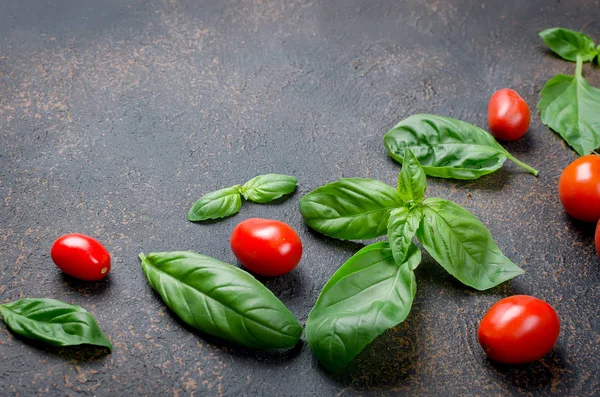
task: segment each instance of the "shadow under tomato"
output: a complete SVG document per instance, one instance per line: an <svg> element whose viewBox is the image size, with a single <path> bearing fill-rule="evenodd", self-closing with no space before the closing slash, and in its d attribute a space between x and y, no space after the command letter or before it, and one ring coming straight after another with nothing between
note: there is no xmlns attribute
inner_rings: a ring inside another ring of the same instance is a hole
<svg viewBox="0 0 600 397"><path fill-rule="evenodd" d="M485 360L494 376L503 379L519 389L525 391L534 391L539 392L548 387L553 387L558 384L567 385L564 379L571 376L572 372L569 368L560 348L556 345L553 350L541 359L533 363L517 365L509 365L498 363L488 359ZM562 391L567 393L567 389Z"/></svg>
<svg viewBox="0 0 600 397"><path fill-rule="evenodd" d="M57 278L60 280L60 284L75 290L79 293L85 296L101 296L105 294L109 289L111 285L111 274L109 273L104 279L96 281L84 281L70 276L62 272L57 274Z"/></svg>
<svg viewBox="0 0 600 397"><path fill-rule="evenodd" d="M249 273L253 276L273 293L277 297L285 302L285 300L290 299L296 296L303 296L303 282L302 269L298 267L285 275L273 277L267 277L255 274L248 269L244 267L238 262L238 266Z"/></svg>

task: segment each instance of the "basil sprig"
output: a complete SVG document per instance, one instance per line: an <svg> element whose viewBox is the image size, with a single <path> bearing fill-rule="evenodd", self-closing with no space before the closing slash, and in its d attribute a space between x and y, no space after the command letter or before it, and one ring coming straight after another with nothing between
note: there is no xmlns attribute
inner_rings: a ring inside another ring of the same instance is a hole
<svg viewBox="0 0 600 397"><path fill-rule="evenodd" d="M203 196L193 204L187 215L188 221L201 221L222 218L236 214L241 209L242 203L242 196L247 200L257 203L263 203L270 202L294 191L296 186L297 181L295 177L281 174L266 174L254 177L243 185L236 185L209 193Z"/></svg>
<svg viewBox="0 0 600 397"><path fill-rule="evenodd" d="M204 332L247 347L267 349L277 349L290 348L296 345L302 333L302 327L295 317L273 293L251 275L243 270L207 256L191 252L183 251L145 254L140 254L141 265L145 275L151 286L161 297L168 307L187 324Z"/></svg>
<svg viewBox="0 0 600 397"><path fill-rule="evenodd" d="M413 242L415 235L423 247L445 270L461 282L478 290L486 290L523 273L521 269L502 254L486 227L468 211L449 201L436 198L424 199L426 186L424 170L410 148L406 147L402 156L404 160L397 189L370 179L343 179L319 188L300 199L300 210L310 227L328 236L349 239L364 239L388 233L388 241L366 246L346 262L329 280L309 316L306 326L307 340L313 352L324 366L333 371L341 370L366 346L381 333L405 320L410 310L416 290L416 281L413 272L421 260L421 253Z"/></svg>
<svg viewBox="0 0 600 397"><path fill-rule="evenodd" d="M600 90L590 85L583 77L582 70L584 62L593 61L594 57L600 57L600 45L597 49L592 39L581 33L561 28L553 28L541 32L540 36L551 49L565 60L576 62L575 76L559 74L548 81L540 93L541 98L537 106L541 113L542 122L556 132L580 155L586 155L600 147Z"/></svg>
<svg viewBox="0 0 600 397"><path fill-rule="evenodd" d="M72 346L86 344L99 346L113 350L110 342L102 332L93 316L82 307L65 303L54 299L32 299L28 298L0 305L0 313L4 321L11 331L24 337L41 341L56 346Z"/></svg>
<svg viewBox="0 0 600 397"><path fill-rule="evenodd" d="M384 145L392 158L403 164L405 148L410 147L426 174L435 177L461 179L467 180L475 179L498 170L509 159L533 175L537 175L538 171L515 158L494 139L492 135L478 127L463 121L441 116L426 114L418 114L409 117L399 123L384 136Z"/></svg>

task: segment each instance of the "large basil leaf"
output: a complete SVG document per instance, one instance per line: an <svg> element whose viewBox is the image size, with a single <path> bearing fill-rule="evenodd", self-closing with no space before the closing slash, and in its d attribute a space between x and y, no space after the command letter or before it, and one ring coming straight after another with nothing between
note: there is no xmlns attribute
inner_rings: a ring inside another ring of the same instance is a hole
<svg viewBox="0 0 600 397"><path fill-rule="evenodd" d="M388 223L388 239L396 264L402 264L408 254L409 249L412 245L412 241L420 224L423 214L423 210L419 205L411 209L408 207L401 207L391 211Z"/></svg>
<svg viewBox="0 0 600 397"><path fill-rule="evenodd" d="M519 161L510 154L487 132L471 124L461 121L446 117L426 114L418 114L409 117L399 123L384 136L384 144L390 156L400 163L404 162L404 152L406 147L410 147L426 174L435 177L462 179L475 179L500 169L507 158L514 162L532 174L537 175L537 171L529 166Z"/></svg>
<svg viewBox="0 0 600 397"><path fill-rule="evenodd" d="M281 174L267 174L257 176L251 179L242 186L240 190L245 199L258 203L266 203L281 197L284 195L291 193L295 190L297 181L295 177Z"/></svg>
<svg viewBox="0 0 600 397"><path fill-rule="evenodd" d="M581 56L584 62L593 60L593 59L597 54L593 40L585 34L567 29L563 28L552 28L540 32L539 35L548 46L554 52L564 59L570 61L574 62L577 60L577 56Z"/></svg>
<svg viewBox="0 0 600 397"><path fill-rule="evenodd" d="M398 177L398 191L404 202L414 201L418 203L422 202L424 198L426 187L426 176L422 167L414 155L410 147L406 147L404 152L402 169Z"/></svg>
<svg viewBox="0 0 600 397"><path fill-rule="evenodd" d="M388 242L381 242L364 247L345 263L332 277L324 287L315 306L309 315L306 326L306 335L310 348L321 363L331 371L341 371L351 360L380 334L404 321L410 311L416 291L416 281L413 271L418 265L421 259L421 253L413 243L409 251L408 259L400 266L395 263Z"/></svg>
<svg viewBox="0 0 600 397"><path fill-rule="evenodd" d="M541 113L541 118L543 123L562 136L565 140L578 154L583 156L600 147L600 90L588 84L581 74L581 62L578 63L575 77L559 74L546 83L541 92L541 99L537 106Z"/></svg>
<svg viewBox="0 0 600 397"><path fill-rule="evenodd" d="M187 219L190 221L201 221L226 217L235 214L240 210L242 203L241 197L239 191L239 186L230 187L222 189L206 194L194 203L187 215Z"/></svg>
<svg viewBox="0 0 600 397"><path fill-rule="evenodd" d="M326 235L341 239L368 239L377 237L385 234L390 210L401 206L403 202L396 189L382 182L370 179L360 178L345 178L317 189L301 198L300 203L300 210L307 224L312 228Z"/></svg>
<svg viewBox="0 0 600 397"><path fill-rule="evenodd" d="M15 333L27 338L39 340L55 346L69 346L87 344L105 347L112 351L112 345L102 332L93 316L82 307L69 304L57 300L39 298L41 299L24 299L0 305L0 313L8 327Z"/></svg>
<svg viewBox="0 0 600 397"><path fill-rule="evenodd" d="M168 307L186 323L204 332L244 346L268 349L290 348L296 345L302 333L302 327L294 316L274 294L248 273L238 268L203 255L190 252L165 252L161 253L140 254L142 268L153 289L160 295Z"/></svg>
<svg viewBox="0 0 600 397"><path fill-rule="evenodd" d="M424 215L417 234L420 243L438 263L461 282L478 290L486 290L523 273L521 269L502 254L486 227L468 211L449 201L437 198L429 198L424 201L423 211Z"/></svg>

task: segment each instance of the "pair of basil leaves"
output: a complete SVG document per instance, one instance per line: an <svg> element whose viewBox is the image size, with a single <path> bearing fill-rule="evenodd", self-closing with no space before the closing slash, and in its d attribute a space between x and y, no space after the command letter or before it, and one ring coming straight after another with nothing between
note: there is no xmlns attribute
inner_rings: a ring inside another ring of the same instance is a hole
<svg viewBox="0 0 600 397"><path fill-rule="evenodd" d="M596 61L600 65L600 44L597 48L592 39L582 33L562 28L553 28L540 32L540 36L552 51L567 61L576 62L576 70L574 76L559 74L548 81L541 92L541 98L537 106L541 113L542 122L556 132L581 156L588 154L600 147L600 90L590 85L582 75L582 69L583 63Z"/></svg>
<svg viewBox="0 0 600 397"><path fill-rule="evenodd" d="M203 196L193 204L187 215L187 220L195 222L222 218L236 214L240 211L242 204L242 197L247 200L257 203L267 203L282 197L287 194L291 193L295 190L297 181L295 177L281 174L266 174L257 176L251 179L243 185L236 185L209 193Z"/></svg>
<svg viewBox="0 0 600 397"><path fill-rule="evenodd" d="M300 199L300 211L310 227L330 237L352 240L362 240L387 235L388 241L368 245L344 263L326 284L308 318L306 325L307 340L313 352L324 366L333 371L341 370L366 346L386 330L404 321L410 311L416 291L415 269L421 261L421 252L413 242L415 236L424 249L449 273L463 283L478 290L487 290L524 272L503 254L484 225L468 211L453 202L438 198L425 198L426 182L425 171L411 149L406 147L403 154L403 165L396 188L372 179L348 178L321 187Z"/></svg>

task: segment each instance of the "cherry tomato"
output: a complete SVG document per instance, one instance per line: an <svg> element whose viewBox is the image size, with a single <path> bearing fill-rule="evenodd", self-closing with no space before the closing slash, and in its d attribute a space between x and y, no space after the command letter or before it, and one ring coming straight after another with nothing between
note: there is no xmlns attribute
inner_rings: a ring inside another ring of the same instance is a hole
<svg viewBox="0 0 600 397"><path fill-rule="evenodd" d="M488 121L491 133L495 137L502 140L511 141L516 140L522 137L528 129L530 124L530 110L527 104L523 99L516 91L505 88L495 92L490 99L488 105Z"/></svg>
<svg viewBox="0 0 600 397"><path fill-rule="evenodd" d="M94 238L81 234L74 233L61 236L54 243L51 248L51 257L57 267L70 276L79 279L87 281L94 281L102 279L107 276L111 268L110 254L104 246Z"/></svg>
<svg viewBox="0 0 600 397"><path fill-rule="evenodd" d="M600 221L599 221L596 228L595 237L595 243L598 254L600 257Z"/></svg>
<svg viewBox="0 0 600 397"><path fill-rule="evenodd" d="M237 225L234 229L230 239L230 245L233 252L243 266L257 274L270 277L283 275L294 269L302 257L302 244L298 235L290 226L280 221L256 218L250 218Z"/></svg>
<svg viewBox="0 0 600 397"><path fill-rule="evenodd" d="M569 164L563 171L560 177L558 187L560 200L567 213L578 220L591 223L596 222L600 219L600 156L595 154L591 154L582 157Z"/></svg>
<svg viewBox="0 0 600 397"><path fill-rule="evenodd" d="M501 300L493 305L481 321L478 332L478 341L490 359L505 364L519 364L531 362L538 360L550 351L554 345L558 337L560 329L560 321L554 309L547 303L534 297L523 295L516 295Z"/></svg>

